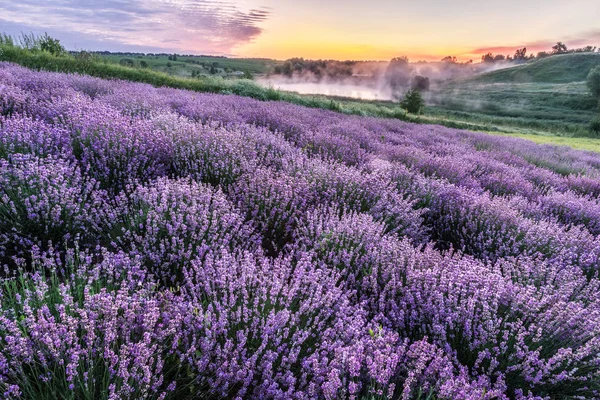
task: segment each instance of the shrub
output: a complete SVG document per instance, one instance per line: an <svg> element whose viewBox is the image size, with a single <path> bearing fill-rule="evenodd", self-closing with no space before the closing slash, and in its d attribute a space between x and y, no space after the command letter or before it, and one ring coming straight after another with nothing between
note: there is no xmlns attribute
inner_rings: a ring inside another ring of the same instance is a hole
<svg viewBox="0 0 600 400"><path fill-rule="evenodd" d="M185 180L172 180L165 178L157 181L151 185L137 188L125 202L120 220L120 229L114 229L114 241L120 249L140 257L151 271L163 282L170 284L178 283L181 277L182 269L192 260L200 257L209 250L220 251L224 249L235 251L255 248L256 239L252 238L252 230L243 223L243 219L221 192L215 191L210 187Z"/></svg>
<svg viewBox="0 0 600 400"><path fill-rule="evenodd" d="M123 58L119 60L119 64L123 66L132 67L134 66L134 61L131 59L127 58Z"/></svg>
<svg viewBox="0 0 600 400"><path fill-rule="evenodd" d="M590 72L587 78L587 84L590 91L594 97L599 98L600 98L600 66L593 68Z"/></svg>
<svg viewBox="0 0 600 400"><path fill-rule="evenodd" d="M38 41L39 47L41 51L45 51L55 56L61 56L67 53L66 52L65 48L61 45L59 40L51 37L46 33L43 36L37 39Z"/></svg>
<svg viewBox="0 0 600 400"><path fill-rule="evenodd" d="M400 106L404 109L410 113L415 114L420 114L423 109L425 104L423 99L419 90L415 89L411 89L405 94L404 99L400 102Z"/></svg>
<svg viewBox="0 0 600 400"><path fill-rule="evenodd" d="M0 363L0 391L8 398L49 399L59 395L64 399L120 399L131 398L162 399L167 394L175 396L177 369L172 350L180 319L173 306L176 302L169 296L159 295L144 275L138 263L121 255L103 254L104 260L96 265L89 261L95 257L71 253L63 264L50 257L36 257L33 268L34 273L20 274L13 280L3 280L0 284L2 299L0 307Z"/></svg>
<svg viewBox="0 0 600 400"><path fill-rule="evenodd" d="M0 259L5 263L29 257L32 247L48 248L54 246L61 248L66 244L71 245L78 243L83 246L93 247L102 240L104 231L108 230L110 210L103 192L99 191L97 182L93 179L81 174L78 166L54 157L38 158L32 155L14 154L9 161L0 160Z"/></svg>

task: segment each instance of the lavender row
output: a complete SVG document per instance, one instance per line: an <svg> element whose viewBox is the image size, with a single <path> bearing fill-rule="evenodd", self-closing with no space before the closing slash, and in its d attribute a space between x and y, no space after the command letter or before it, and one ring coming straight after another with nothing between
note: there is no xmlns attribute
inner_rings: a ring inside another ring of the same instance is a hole
<svg viewBox="0 0 600 400"><path fill-rule="evenodd" d="M594 154L534 145L523 141L388 120L354 117L277 103L263 103L233 96L206 95L86 77L35 72L2 63L0 71L0 255L2 267L0 330L0 390L9 398L38 398L61 392L68 398L432 398L592 398L600 396L600 325L598 219L598 159Z"/></svg>

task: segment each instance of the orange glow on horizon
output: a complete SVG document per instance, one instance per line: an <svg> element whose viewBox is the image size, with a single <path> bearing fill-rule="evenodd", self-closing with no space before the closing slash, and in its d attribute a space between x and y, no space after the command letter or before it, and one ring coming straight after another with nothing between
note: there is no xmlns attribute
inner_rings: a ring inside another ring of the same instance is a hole
<svg viewBox="0 0 600 400"><path fill-rule="evenodd" d="M366 61L388 61L394 57L407 56L411 62L422 61L438 61L447 56L456 56L459 62L467 62L471 60L477 63L485 52L473 53L472 49L458 48L426 48L418 49L414 48L402 49L385 48L367 45L360 45L328 43L322 41L308 42L310 41L279 43L254 43L238 49L235 53L235 57L247 57L270 58L278 60L284 60L299 57L307 59L347 60Z"/></svg>

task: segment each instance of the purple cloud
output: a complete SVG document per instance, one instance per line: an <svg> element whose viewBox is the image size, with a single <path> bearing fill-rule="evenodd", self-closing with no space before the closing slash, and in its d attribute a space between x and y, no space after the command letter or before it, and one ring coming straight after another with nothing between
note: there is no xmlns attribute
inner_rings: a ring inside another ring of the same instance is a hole
<svg viewBox="0 0 600 400"><path fill-rule="evenodd" d="M243 8L229 1L183 0L131 0L108 0L100 2L95 0L49 0L43 3L36 0L24 0L17 2L0 0L0 31L4 30L12 34L24 31L41 32L45 31L62 39L67 46L94 49L120 48L124 46L151 51L175 51L184 52L230 54L236 47L250 42L262 33L261 24L270 17L271 11L267 8Z"/></svg>

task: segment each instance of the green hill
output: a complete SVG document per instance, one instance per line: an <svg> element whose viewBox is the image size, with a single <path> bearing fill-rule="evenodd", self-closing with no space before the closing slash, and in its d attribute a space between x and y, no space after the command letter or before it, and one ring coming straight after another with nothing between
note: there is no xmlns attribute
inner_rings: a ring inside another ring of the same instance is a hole
<svg viewBox="0 0 600 400"><path fill-rule="evenodd" d="M584 136L589 134L588 125L597 113L598 102L590 94L585 82L590 70L600 64L600 53L578 53L553 56L518 66L445 82L433 88L428 99L431 113L439 117L494 125L501 129L512 128L524 133L545 132L569 136Z"/></svg>
<svg viewBox="0 0 600 400"><path fill-rule="evenodd" d="M557 55L535 61L519 66L481 74L466 80L478 83L521 83L525 82L534 83L567 83L584 81L592 68L596 66L600 65L600 53L577 53L571 54Z"/></svg>

